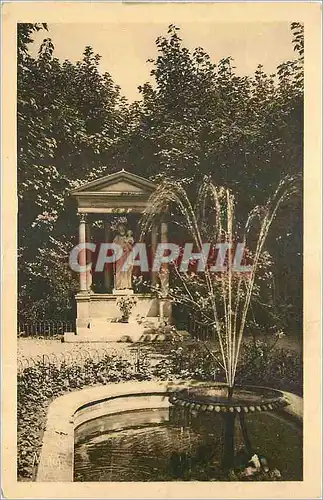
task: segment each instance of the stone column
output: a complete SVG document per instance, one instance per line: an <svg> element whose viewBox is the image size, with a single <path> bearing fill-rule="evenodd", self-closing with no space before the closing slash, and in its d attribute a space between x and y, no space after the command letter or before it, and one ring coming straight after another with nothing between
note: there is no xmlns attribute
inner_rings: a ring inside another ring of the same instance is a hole
<svg viewBox="0 0 323 500"><path fill-rule="evenodd" d="M86 277L87 291L91 293L92 287L92 269L90 268L86 273ZM91 228L89 220L87 220L86 227L86 242L89 243L91 242ZM90 250L86 250L86 261L87 265L91 264L92 262L92 253Z"/></svg>
<svg viewBox="0 0 323 500"><path fill-rule="evenodd" d="M158 238L158 234L157 227L153 225L151 233L151 265L153 265L154 260L156 251ZM151 274L151 282L152 286L156 286L158 282L158 274L156 271L152 271Z"/></svg>
<svg viewBox="0 0 323 500"><path fill-rule="evenodd" d="M104 280L105 290L111 292L112 286L112 269L111 265L107 264L105 264L104 275ZM112 241L112 234L109 219L105 217L104 222L104 242L107 243L111 243Z"/></svg>
<svg viewBox="0 0 323 500"><path fill-rule="evenodd" d="M79 213L79 243L80 245L86 243L86 214L81 213L80 215ZM87 275L86 271L84 272L80 272L79 274L80 292L86 292L87 288ZM86 266L86 251L87 250L83 249L79 251L79 265L82 266Z"/></svg>

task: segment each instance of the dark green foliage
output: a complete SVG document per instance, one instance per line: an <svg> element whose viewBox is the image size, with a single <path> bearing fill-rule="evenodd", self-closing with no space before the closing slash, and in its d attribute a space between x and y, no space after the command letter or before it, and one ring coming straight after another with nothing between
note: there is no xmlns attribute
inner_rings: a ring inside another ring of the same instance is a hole
<svg viewBox="0 0 323 500"><path fill-rule="evenodd" d="M292 392L301 395L303 390L302 367L302 358L300 354L287 349L281 349L264 341L257 340L248 342L242 347L240 360L238 364L236 379L236 385L242 384L253 385L262 385ZM223 371L216 362L221 359L220 352L214 354L213 350L208 350L206 344L202 342L194 343L175 343L168 356L160 365L158 373L160 377L166 380L173 377L177 377L200 380L221 381L225 382L222 375Z"/></svg>
<svg viewBox="0 0 323 500"><path fill-rule="evenodd" d="M38 58L32 58L28 53L26 44L30 42L32 31L41 29L41 25L23 25L18 26L18 102L17 117L18 147L19 250L18 255L19 277L19 310L22 321L45 317L53 319L66 318L71 308L71 300L78 285L68 266L68 254L76 243L77 226L76 208L69 196L69 190L80 183L103 174L107 169L112 172L113 148L122 135L123 122L126 118L123 101L116 86L108 73L101 74L99 70L100 56L96 55L90 47L86 47L81 61L74 64L68 61L62 63L54 57L54 48L50 38L45 39L40 48Z"/></svg>
<svg viewBox="0 0 323 500"><path fill-rule="evenodd" d="M166 36L160 36L156 41L158 55L155 61L151 60L154 84L146 83L140 87L142 100L128 105L108 73L100 74L99 57L89 46L85 48L82 60L74 64L69 61L61 63L56 57L50 37L45 39L36 58L30 56L27 49L34 31L48 28L43 24L19 24L18 29L18 183L19 207L19 312L22 320L32 320L47 317L53 319L72 314L72 298L78 282L70 273L67 262L68 254L76 241L77 224L74 205L68 194L69 189L80 183L123 168L157 181L164 177L182 180L193 199L197 185L206 173L217 184L232 188L242 210L241 220L254 205L265 201L283 175L302 171L303 139L303 75L304 41L303 25L295 22L291 27L296 59L279 64L276 74L267 75L260 64L252 76L240 76L236 73L233 60L225 56L215 64L200 46L191 52L182 44L179 28L171 25ZM301 325L302 207L301 195L284 206L275 221L268 242L268 249L274 260L274 300L276 311L291 329L299 330Z"/></svg>
<svg viewBox="0 0 323 500"><path fill-rule="evenodd" d="M241 353L242 357L237 370L237 384L262 385L282 389L302 395L303 391L303 371L302 354L286 349L272 348L265 342L257 340L255 343L251 342L246 345Z"/></svg>

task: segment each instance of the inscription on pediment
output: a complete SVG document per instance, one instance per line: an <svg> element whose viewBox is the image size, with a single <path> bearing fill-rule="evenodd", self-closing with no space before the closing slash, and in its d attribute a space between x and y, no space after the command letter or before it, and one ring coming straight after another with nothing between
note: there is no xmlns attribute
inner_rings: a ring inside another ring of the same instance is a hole
<svg viewBox="0 0 323 500"><path fill-rule="evenodd" d="M116 192L135 193L139 193L144 192L142 188L128 182L124 181L120 181L115 183L110 183L106 186L102 185L99 191L106 192Z"/></svg>

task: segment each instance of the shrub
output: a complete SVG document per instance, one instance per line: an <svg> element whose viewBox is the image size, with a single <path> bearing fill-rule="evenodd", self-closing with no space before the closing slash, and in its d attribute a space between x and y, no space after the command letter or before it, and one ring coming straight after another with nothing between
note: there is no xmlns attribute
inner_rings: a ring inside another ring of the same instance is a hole
<svg viewBox="0 0 323 500"><path fill-rule="evenodd" d="M264 341L257 340L244 344L241 353L241 357L237 367L236 384L264 385L293 392L301 395L303 386L302 367L302 358L300 354L290 350L277 348ZM194 378L198 380L223 381L223 371L216 362L217 354L208 350L205 343L198 341L194 343L176 343L171 350L167 359L162 361L155 369L161 379L182 378Z"/></svg>
<svg viewBox="0 0 323 500"><path fill-rule="evenodd" d="M122 296L117 299L116 304L119 309L121 313L121 317L119 321L127 323L129 320L130 315L133 308L136 305L137 301L135 297L129 296Z"/></svg>
<svg viewBox="0 0 323 500"><path fill-rule="evenodd" d="M217 367L211 354L207 351L203 351L202 343L180 342L173 342L173 346L166 359L162 360L156 368L156 373L158 373L159 377L165 380L175 378L191 378L199 380L219 380L221 369Z"/></svg>
<svg viewBox="0 0 323 500"><path fill-rule="evenodd" d="M253 342L246 343L242 351L240 363L237 368L237 374L236 379L238 384L250 384L265 385L293 392L302 395L303 387L303 379L302 358L301 354L287 349L281 349L276 347L272 348L267 342L257 340Z"/></svg>

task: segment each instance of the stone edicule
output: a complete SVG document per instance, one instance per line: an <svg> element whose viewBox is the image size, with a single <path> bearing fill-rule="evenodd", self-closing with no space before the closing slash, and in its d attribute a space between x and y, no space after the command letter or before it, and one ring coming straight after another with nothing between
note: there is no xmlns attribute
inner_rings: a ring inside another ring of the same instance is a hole
<svg viewBox="0 0 323 500"><path fill-rule="evenodd" d="M65 335L65 341L107 341L117 341L126 336L136 342L143 334L146 323L150 329L151 325L163 321L170 322L171 314L171 304L165 296L161 302L154 294L135 294L133 288L132 267L125 272L117 264L112 266L105 265L103 282L104 289L99 293L94 290L94 278L91 270L79 273L79 291L76 295L77 312L76 327L76 335L70 333ZM111 243L116 241L123 250L125 260L135 242L136 227L128 227L127 218L136 219L138 227L139 219L149 203L149 199L155 190L157 186L146 179L122 170L112 174L87 183L78 188L71 191L71 195L76 199L79 218L79 244L91 243L91 220L102 220L102 235L101 242ZM120 312L117 306L117 299L121 296L135 296L134 306L130 316L129 323L123 323L122 327L116 328L116 322L120 316ZM154 226L151 231L149 244L153 252L159 241L167 243L167 224L164 220L160 226ZM83 249L79 253L79 265L91 265L91 251ZM158 283L158 274L154 271L150 271L148 280L155 287ZM115 228L111 227L116 218L123 219ZM162 284L167 288L168 284ZM139 323L135 320L139 318Z"/></svg>

